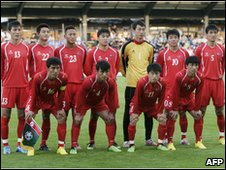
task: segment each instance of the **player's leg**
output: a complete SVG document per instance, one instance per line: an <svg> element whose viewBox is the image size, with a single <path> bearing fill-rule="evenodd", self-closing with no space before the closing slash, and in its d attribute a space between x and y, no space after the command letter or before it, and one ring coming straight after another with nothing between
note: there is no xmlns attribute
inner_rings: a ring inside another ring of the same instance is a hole
<svg viewBox="0 0 226 170"><path fill-rule="evenodd" d="M158 126L158 140L157 149L160 150L164 151L168 151L168 148L164 145L163 141L164 142L166 131L166 126L167 116L165 111L162 113L157 113L156 111L153 117L158 121L159 125Z"/></svg>
<svg viewBox="0 0 226 170"><path fill-rule="evenodd" d="M156 146L158 145L154 142L155 141L151 139L151 137L153 126L153 119L152 117L148 117L147 113L144 113L144 117L145 131L145 142L146 146Z"/></svg>
<svg viewBox="0 0 226 170"><path fill-rule="evenodd" d="M126 87L125 92L125 106L123 120L123 129L124 139L124 143L123 147L129 147L129 140L128 131L128 127L130 120L129 112L130 108L130 104L131 100L134 95L135 91L135 88L130 87Z"/></svg>
<svg viewBox="0 0 226 170"><path fill-rule="evenodd" d="M130 152L134 152L135 150L135 142L134 142L136 130L136 123L137 123L139 119L139 115L134 113L133 114L131 110L130 117L130 122L128 127L129 139L129 143L130 143L129 147L127 151Z"/></svg>
<svg viewBox="0 0 226 170"><path fill-rule="evenodd" d="M87 145L87 149L89 150L94 149L95 145L95 136L97 125L97 121L99 116L97 115L99 114L94 113L93 109L91 109L90 119L89 124L89 138L90 136L89 143Z"/></svg>
<svg viewBox="0 0 226 170"><path fill-rule="evenodd" d="M225 136L224 138L225 134L225 129L224 131L225 127L225 120L223 110L224 112L224 107L219 107L215 106L215 110L217 117L217 123L219 131L219 143L223 145L225 145Z"/></svg>
<svg viewBox="0 0 226 170"><path fill-rule="evenodd" d="M176 150L176 148L174 146L173 141L173 137L175 129L176 116L175 118L171 116L171 113L168 113L167 126L167 132L168 142L168 146L167 146L169 150Z"/></svg>
<svg viewBox="0 0 226 170"><path fill-rule="evenodd" d="M1 135L3 146L3 154L10 154L11 152L10 147L8 141L9 130L9 126L8 125L10 120L11 114L11 109L5 108L1 108L1 115L2 113L1 118Z"/></svg>
<svg viewBox="0 0 226 170"><path fill-rule="evenodd" d="M180 112L179 117L179 121L181 133L181 142L179 142L183 145L189 145L189 142L187 141L187 137L186 135L188 126L188 122L186 114L186 112Z"/></svg>

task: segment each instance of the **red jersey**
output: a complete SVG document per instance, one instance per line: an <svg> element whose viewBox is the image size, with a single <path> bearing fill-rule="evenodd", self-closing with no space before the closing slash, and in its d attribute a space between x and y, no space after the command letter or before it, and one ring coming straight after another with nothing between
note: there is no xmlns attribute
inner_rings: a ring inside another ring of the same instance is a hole
<svg viewBox="0 0 226 170"><path fill-rule="evenodd" d="M29 68L30 73L30 77L33 78L36 73L43 71L47 69L46 64L46 60L49 58L54 56L54 49L53 47L49 45L43 46L37 43L36 44L32 44L29 48L30 48L30 59L29 63L30 69Z"/></svg>
<svg viewBox="0 0 226 170"><path fill-rule="evenodd" d="M117 50L109 46L107 50L105 51L101 49L97 46L98 47L94 47L87 55L87 58L85 64L85 73L86 75L90 75L94 73L96 73L96 65L98 61L102 60L106 60L110 65L110 72L109 74L110 78L115 79L120 68L120 61L119 54Z"/></svg>
<svg viewBox="0 0 226 170"><path fill-rule="evenodd" d="M68 83L82 83L82 82L84 79L83 72L84 64L86 56L86 49L79 45L77 45L73 48L68 48L64 45L62 45L55 50L55 56L59 58L60 58L61 62L62 62L61 67L62 71L66 73L68 76Z"/></svg>
<svg viewBox="0 0 226 170"><path fill-rule="evenodd" d="M202 73L204 78L207 78L213 80L217 80L222 79L224 73L225 65L225 49L222 45L218 44L216 44L213 48L209 47L206 43L203 43L197 48L195 54L200 60L200 67L199 71Z"/></svg>
<svg viewBox="0 0 226 170"><path fill-rule="evenodd" d="M185 49L181 48L180 48L175 52L172 51L168 48L160 52L157 58L156 62L161 65L162 69L162 78L163 76L166 81L167 87L167 89L171 89L173 87L173 83L175 79L175 75L180 71L185 68L185 61L188 56L189 58L189 54Z"/></svg>
<svg viewBox="0 0 226 170"><path fill-rule="evenodd" d="M35 75L34 78L31 91L31 95L26 108L29 110L33 111L37 110L37 106L47 105L50 107L54 106L52 105L57 105L58 110L62 109L63 108L64 94L64 90L67 83L67 76L65 73L61 72L60 71L59 77L52 81L51 82L48 78L48 72L46 71L42 71L44 72L40 72ZM57 98L56 96L57 93Z"/></svg>
<svg viewBox="0 0 226 170"><path fill-rule="evenodd" d="M195 91L195 106L194 110L196 111L200 109L201 105L201 92L203 85L203 78L201 73L199 72L196 73L194 78L190 78L187 74L187 70L185 69L176 74L175 82L173 87L172 92L173 110L178 110L180 104L185 105L191 100L194 98L194 89Z"/></svg>
<svg viewBox="0 0 226 170"><path fill-rule="evenodd" d="M113 112L117 107L113 101L115 101L115 95L114 80L110 78L106 81L100 82L98 82L96 78L96 74L93 74L93 75L86 77L84 80L80 90L77 96L77 103L76 105L78 108L84 105L94 106L101 102L103 100L107 93L108 91L108 97L109 98L105 99L107 105L108 105L110 113L111 112Z"/></svg>
<svg viewBox="0 0 226 170"><path fill-rule="evenodd" d="M27 45L22 42L21 42L17 45L12 44L11 42L6 42L8 43L3 43L1 46L1 74L2 86L5 87L27 87L28 85L28 65L29 53L29 49Z"/></svg>
<svg viewBox="0 0 226 170"><path fill-rule="evenodd" d="M149 83L149 78L150 77L146 76L138 80L138 82L136 88L135 93L131 101L134 105L134 109L135 113L142 112L146 112L150 111L150 108L154 107L157 105L156 109L158 110L158 113L162 113L163 112L164 104L164 98L165 94L166 84L162 78L160 78L157 82L153 84L150 81Z"/></svg>

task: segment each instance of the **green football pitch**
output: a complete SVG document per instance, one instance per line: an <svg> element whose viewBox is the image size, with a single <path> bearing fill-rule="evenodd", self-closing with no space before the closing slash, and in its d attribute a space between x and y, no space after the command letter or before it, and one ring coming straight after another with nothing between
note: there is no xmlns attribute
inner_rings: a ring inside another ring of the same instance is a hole
<svg viewBox="0 0 226 170"><path fill-rule="evenodd" d="M225 162L220 166L205 166L207 158L221 158L225 159L225 147L219 144L218 143L218 130L216 117L214 112L214 108L211 104L207 110L207 112L204 120L203 141L204 145L208 148L205 150L199 150L194 147L195 141L195 135L193 129L193 120L189 114L188 117L188 128L187 137L191 145L185 146L180 145L180 127L177 119L174 137L174 144L177 150L175 151L162 151L158 150L154 147L146 146L144 144L144 116L141 114L137 127L135 140L136 144L136 151L133 153L128 153L126 148L122 148L122 153L114 153L107 150L107 139L105 131L105 125L103 120L99 119L98 122L96 136L96 148L90 151L85 148L89 140L88 131L88 124L90 113L88 110L82 125L79 139L79 143L82 148L77 155L69 155L63 156L56 154L57 146L57 131L56 133L57 122L53 116L51 118L51 130L47 144L52 150L49 152L38 151L41 136L35 146L36 151L34 157L29 157L25 154L15 153L17 138L16 132L17 126L17 116L14 109L10 120L9 141L12 151L11 155L5 155L1 154L1 168L165 168L225 168ZM120 107L117 111L116 119L117 121L117 129L116 142L122 146L123 142L123 128L122 124L123 120L125 79L122 77L118 77L117 83L118 83ZM66 150L69 151L71 143L70 133L71 127L71 116L68 118L67 125ZM154 127L152 133L152 137L157 143L157 127L158 123L154 119ZM40 111L36 118L37 123L41 126L41 114Z"/></svg>

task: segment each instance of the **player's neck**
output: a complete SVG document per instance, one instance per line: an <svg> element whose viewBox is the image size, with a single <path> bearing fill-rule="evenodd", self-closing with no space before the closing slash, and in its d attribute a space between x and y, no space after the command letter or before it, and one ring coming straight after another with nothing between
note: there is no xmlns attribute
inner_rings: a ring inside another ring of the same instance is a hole
<svg viewBox="0 0 226 170"><path fill-rule="evenodd" d="M104 51L106 51L108 49L109 45L104 46L100 44L99 43L98 48Z"/></svg>
<svg viewBox="0 0 226 170"><path fill-rule="evenodd" d="M11 38L10 42L15 45L18 45L21 41L21 39L16 40L12 39Z"/></svg>
<svg viewBox="0 0 226 170"><path fill-rule="evenodd" d="M215 41L211 42L213 41L207 41L207 45L210 47L212 47L212 48L216 46L216 42Z"/></svg>
<svg viewBox="0 0 226 170"><path fill-rule="evenodd" d="M192 79L195 77L195 74L188 71L187 72L187 76Z"/></svg>
<svg viewBox="0 0 226 170"><path fill-rule="evenodd" d="M68 48L72 48L76 47L76 44L75 43L71 44L72 43L66 43L65 47L66 46Z"/></svg>
<svg viewBox="0 0 226 170"><path fill-rule="evenodd" d="M169 46L169 49L174 52L175 52L180 48L177 46Z"/></svg>
<svg viewBox="0 0 226 170"><path fill-rule="evenodd" d="M39 40L38 43L39 45L43 46L47 46L48 45L48 41L43 41Z"/></svg>

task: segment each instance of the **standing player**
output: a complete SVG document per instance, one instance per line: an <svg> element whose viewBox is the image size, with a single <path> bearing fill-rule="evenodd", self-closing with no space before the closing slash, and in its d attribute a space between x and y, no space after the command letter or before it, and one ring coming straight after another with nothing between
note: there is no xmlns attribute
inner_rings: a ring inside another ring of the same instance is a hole
<svg viewBox="0 0 226 170"><path fill-rule="evenodd" d="M85 115L87 110L92 109L94 113L98 114L105 122L106 126L106 131L108 139L109 150L115 152L121 152L121 150L115 145L114 136L115 132L114 119L113 113L117 107L115 103L114 103L116 95L115 91L114 82L111 78L109 78L110 65L107 61L103 60L100 61L96 63L96 73L90 76L86 77L78 94L76 103L75 112L75 119L74 119L76 131L76 142L78 141L79 133L80 133L80 129L83 118ZM106 99L105 97L108 92L108 98Z"/></svg>
<svg viewBox="0 0 226 170"><path fill-rule="evenodd" d="M63 108L64 96L64 92L66 87L67 81L67 76L64 72L60 72L60 67L61 63L59 59L55 57L52 57L48 59L47 58L46 65L48 69L42 72L37 73L34 77L32 88L29 99L26 106L26 117L27 121L30 121L33 115L35 116L38 112L39 109L42 109L43 114L48 114L52 113L56 118L58 122L57 132L58 134L58 148L57 153L64 155L69 154L65 151L64 147L66 134L66 115ZM30 149L32 150L28 150L28 156L33 156L34 154L34 149Z"/></svg>
<svg viewBox="0 0 226 170"><path fill-rule="evenodd" d="M166 116L164 112L163 114L164 102L165 90L166 86L165 82L160 78L160 74L162 70L160 65L156 63L152 64L150 64L147 68L148 75L139 79L137 84L135 93L131 101L130 106L130 123L128 127L129 139L130 145L127 151L130 152L134 152L135 150L135 145L134 141L136 130L136 124L138 120L138 118L142 112L146 112L148 116L149 117L153 117L157 120L159 121L158 134L158 145L157 149L165 151L169 150L163 145L163 140L165 136L166 128Z"/></svg>
<svg viewBox="0 0 226 170"><path fill-rule="evenodd" d="M30 65L29 71L31 79L29 83L30 91L31 91L32 84L34 76L37 73L46 70L46 63L47 59L54 56L54 48L48 44L50 30L49 32L49 25L45 24L46 23L42 23L37 26L36 31L39 37L39 38L38 42L30 46L30 56L29 67ZM50 130L50 115L48 114L43 114L42 132L42 138L40 148L39 150L48 151L49 149L46 144L46 142L48 138Z"/></svg>
<svg viewBox="0 0 226 170"><path fill-rule="evenodd" d="M100 29L97 34L99 44L90 51L89 52L86 59L85 66L85 73L87 76L95 73L96 71L96 66L97 62L101 60L105 60L110 64L110 68L109 77L113 79L114 80L116 96L116 101L111 102L115 102L117 107L119 106L118 97L118 93L116 81L116 77L120 67L120 61L119 54L117 50L109 46L109 42L110 34L109 30L105 29ZM91 110L91 113L89 125L89 132L90 140L87 146L87 149L93 149L95 145L95 141L94 139L97 125L98 115ZM113 123L115 127L115 132L114 137L116 134L116 119L113 120L115 120ZM114 116L115 117L116 111L116 110L112 112Z"/></svg>
<svg viewBox="0 0 226 170"><path fill-rule="evenodd" d="M24 126L25 121L24 116L24 110L28 96L29 89L28 88L28 66L29 50L28 46L23 43L21 39L22 32L22 28L21 24L17 21L13 21L8 24L8 29L11 36L11 40L2 44L1 47L1 75L2 85L1 108L1 135L3 146L3 154L10 154L11 150L8 141L9 127L8 125L10 120L11 114L11 110L16 104L17 108L18 118L17 134L18 138L16 152L20 152L25 153L26 151L21 148L22 134Z"/></svg>
<svg viewBox="0 0 226 170"><path fill-rule="evenodd" d="M225 65L225 48L221 45L217 43L216 42L217 37L218 33L218 29L216 25L208 25L205 30L206 34L207 42L203 44L200 45L196 50L195 55L199 57L201 63L200 66L200 70L203 75L204 79L204 85L202 95L202 110L204 115L205 115L206 109L209 104L210 98L214 99L213 100L213 103L215 107L215 110L217 118L217 123L219 130L219 143L223 145L225 145L224 131L225 127L224 112L223 114L224 108L224 102L225 98L224 93L224 80L223 80Z"/></svg>
<svg viewBox="0 0 226 170"><path fill-rule="evenodd" d="M174 83L171 94L172 98L172 108L169 107L167 108L169 116L167 116L171 119L176 119L177 115L183 114L184 115L187 111L191 114L194 119L194 130L196 137L196 142L195 147L199 148L200 149L206 149L202 142L203 119L203 116L201 110L200 112L201 104L201 96L203 84L203 78L201 73L197 71L199 67L200 62L198 58L195 56L191 56L187 58L185 62L186 68L176 74ZM174 131L173 131L171 136L168 137L169 145L173 142L173 135ZM168 147L168 149L172 150L176 150L176 149L172 147ZM195 97L194 94L194 90L195 92Z"/></svg>
<svg viewBox="0 0 226 170"><path fill-rule="evenodd" d="M83 73L83 69L86 56L86 51L84 47L75 44L76 38L76 30L74 26L67 26L65 29L65 34L66 44L61 46L55 50L55 56L61 59L61 63L62 61L61 70L64 72L68 75L68 83L65 92L65 110L68 117L69 110L72 109L72 121L73 120L74 120L73 110L75 106L76 101L76 97L77 95L84 78ZM76 143L75 142L75 126L73 122L73 121L72 122L71 133L71 147L70 154L75 154L77 153L77 149L81 147Z"/></svg>
<svg viewBox="0 0 226 170"><path fill-rule="evenodd" d="M130 41L123 45L121 52L121 67L120 71L122 72L122 75L126 77L125 101L125 107L123 121L124 144L124 147L129 147L128 124L129 126L130 118L129 112L130 108L130 104L131 100L134 95L136 87L137 81L142 77L146 75L146 69L149 64L153 62L154 50L153 46L144 40L146 26L145 26L144 22L143 22L139 20L132 24L133 32L134 30L135 35L134 39ZM145 133L146 145L152 146L156 146L156 144L151 138L151 134L153 126L153 119L148 117L146 113L144 113L145 119Z"/></svg>
<svg viewBox="0 0 226 170"><path fill-rule="evenodd" d="M156 62L160 64L163 70L162 75L166 81L167 86L166 89L165 104L169 103L168 98L170 94L170 90L172 89L175 78L175 75L180 71L185 68L185 61L189 54L185 49L179 47L179 41L180 35L178 31L179 30L173 29L172 30L168 30L166 34L168 42L169 47L160 52L157 58ZM186 134L188 125L187 120L186 114L182 115L181 113L180 117L181 137L181 144L187 145L189 144L186 138ZM175 120L169 119L167 121L167 132L170 137L172 132L174 129ZM174 148L173 144L168 145Z"/></svg>

